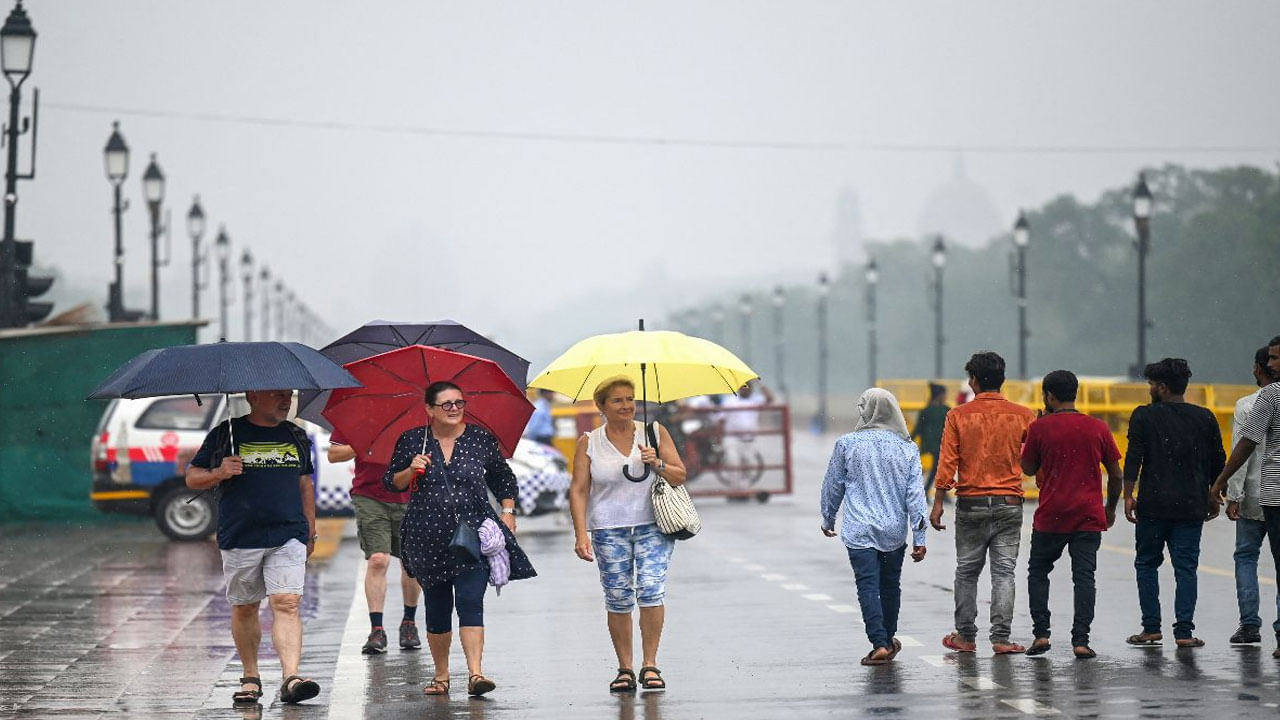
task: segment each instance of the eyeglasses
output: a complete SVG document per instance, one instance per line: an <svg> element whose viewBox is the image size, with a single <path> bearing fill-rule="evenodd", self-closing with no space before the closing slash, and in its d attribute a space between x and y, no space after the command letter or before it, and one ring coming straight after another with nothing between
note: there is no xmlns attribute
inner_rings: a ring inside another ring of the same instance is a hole
<svg viewBox="0 0 1280 720"><path fill-rule="evenodd" d="M454 401L446 401L442 403L430 405L433 407L438 407L448 411L456 409L461 410L465 408L467 403L466 401L461 399Z"/></svg>

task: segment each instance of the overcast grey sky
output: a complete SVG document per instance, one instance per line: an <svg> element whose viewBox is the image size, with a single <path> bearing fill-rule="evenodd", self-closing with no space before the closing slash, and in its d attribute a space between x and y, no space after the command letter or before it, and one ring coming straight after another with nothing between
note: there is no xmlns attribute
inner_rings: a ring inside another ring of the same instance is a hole
<svg viewBox="0 0 1280 720"><path fill-rule="evenodd" d="M1062 192L1092 199L1104 187L1130 182L1141 165L1173 161L1203 167L1245 163L1273 166L1280 155L1280 4L1272 2L511 2L223 2L37 0L26 5L39 36L31 85L42 92L37 180L21 184L17 234L36 239L38 261L58 267L70 288L92 290L103 304L111 267L110 187L103 174L102 148L116 117L133 152L126 220L126 282L131 306L147 303L147 223L139 176L153 150L167 175L175 229L174 265L164 271L163 318L189 316L189 248L183 221L193 193L200 193L214 233L224 221L237 249L246 246L340 331L370 319L454 318L498 336L534 360L534 370L583 332L625 328L701 292L699 279L720 287L807 279L849 252L833 243L840 193L856 195L862 234L876 238L915 236L928 197L951 178L961 157L967 176L986 191L1001 222ZM240 308L235 306L231 334L238 340ZM217 299L212 287L205 296L206 315Z"/></svg>

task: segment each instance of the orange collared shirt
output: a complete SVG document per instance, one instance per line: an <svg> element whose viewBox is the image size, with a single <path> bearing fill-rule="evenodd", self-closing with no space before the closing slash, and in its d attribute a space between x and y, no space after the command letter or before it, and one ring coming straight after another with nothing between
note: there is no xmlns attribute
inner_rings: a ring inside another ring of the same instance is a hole
<svg viewBox="0 0 1280 720"><path fill-rule="evenodd" d="M940 490L955 489L957 496L1023 495L1020 455L1029 427L1035 417L1033 411L1007 400L999 392L982 392L970 402L952 409L946 416L936 477L936 487Z"/></svg>

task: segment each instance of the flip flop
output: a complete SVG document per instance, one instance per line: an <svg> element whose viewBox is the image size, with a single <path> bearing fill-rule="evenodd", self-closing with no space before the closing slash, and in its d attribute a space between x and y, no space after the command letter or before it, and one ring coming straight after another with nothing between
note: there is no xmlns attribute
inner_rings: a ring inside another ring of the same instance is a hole
<svg viewBox="0 0 1280 720"><path fill-rule="evenodd" d="M942 644L947 648L956 652L971 653L976 653L976 643L967 643L970 647L965 647L959 644L965 642L954 632L943 637Z"/></svg>
<svg viewBox="0 0 1280 720"><path fill-rule="evenodd" d="M1199 638L1193 637L1192 638L1178 639L1175 641L1178 648L1197 648L1205 646L1205 642Z"/></svg>
<svg viewBox="0 0 1280 720"><path fill-rule="evenodd" d="M993 652L995 655L1024 654L1027 648L1016 643L993 643Z"/></svg>
<svg viewBox="0 0 1280 720"><path fill-rule="evenodd" d="M1154 638L1144 637L1147 633L1141 633L1130 636L1126 638L1126 643L1132 646L1145 647L1157 646L1162 644L1162 636Z"/></svg>
<svg viewBox="0 0 1280 720"><path fill-rule="evenodd" d="M902 644L897 638L893 638L891 651L887 657L887 660L891 661L895 659L902 649Z"/></svg>
<svg viewBox="0 0 1280 720"><path fill-rule="evenodd" d="M1036 656L1043 655L1051 649L1051 644L1046 637L1043 643L1040 642L1041 638L1037 638L1025 651L1025 654L1029 656Z"/></svg>
<svg viewBox="0 0 1280 720"><path fill-rule="evenodd" d="M888 656L881 658L875 658L873 657L876 651L881 648L873 648L865 657L860 660L860 664L866 666L879 666L888 664L889 660Z"/></svg>
<svg viewBox="0 0 1280 720"><path fill-rule="evenodd" d="M1074 657L1078 660L1091 659L1096 658L1097 656L1096 652L1091 648L1089 646L1076 646L1073 650ZM1081 647L1083 647L1084 652L1079 651Z"/></svg>
<svg viewBox="0 0 1280 720"><path fill-rule="evenodd" d="M280 698L283 703L294 704L316 697L320 691L319 685L313 680L294 675L285 679L280 691Z"/></svg>

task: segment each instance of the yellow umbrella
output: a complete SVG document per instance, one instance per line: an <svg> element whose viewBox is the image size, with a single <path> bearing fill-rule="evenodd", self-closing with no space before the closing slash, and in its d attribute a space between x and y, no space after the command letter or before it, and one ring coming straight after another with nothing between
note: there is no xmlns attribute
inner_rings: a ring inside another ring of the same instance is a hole
<svg viewBox="0 0 1280 720"><path fill-rule="evenodd" d="M672 331L640 331L593 336L580 341L554 361L528 384L532 387L552 390L578 400L589 397L600 382L610 377L622 375L632 380L645 399L666 402L706 394L736 393L744 384L760 376L731 352L713 342Z"/></svg>

